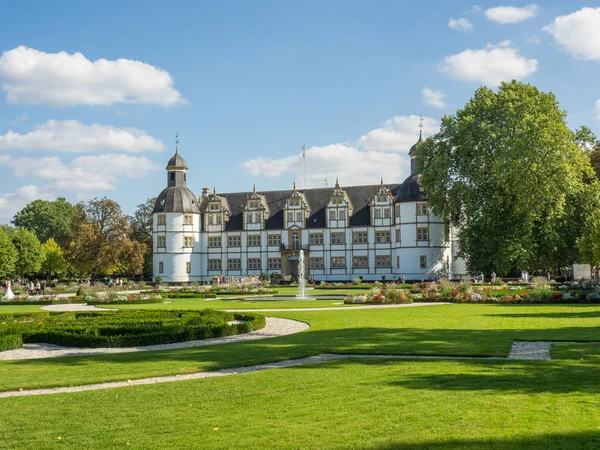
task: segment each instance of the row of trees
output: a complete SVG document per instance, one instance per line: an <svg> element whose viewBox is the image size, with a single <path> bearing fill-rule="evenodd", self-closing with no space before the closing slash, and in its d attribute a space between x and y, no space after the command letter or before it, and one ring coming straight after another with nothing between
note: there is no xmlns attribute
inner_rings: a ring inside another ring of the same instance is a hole
<svg viewBox="0 0 600 450"><path fill-rule="evenodd" d="M443 117L439 133L425 140L417 149L417 160L421 175L421 182L428 195L432 210L459 230L459 248L471 272L495 272L501 275L520 270L556 270L578 262L600 264L600 146L591 130L585 127L572 131L566 123L566 112L561 110L554 94L540 91L534 86L513 81L501 85L496 91L482 86L467 104L454 114Z"/></svg>
<svg viewBox="0 0 600 450"><path fill-rule="evenodd" d="M35 200L16 214L12 222L15 227L0 227L0 278L42 277L47 278L67 275L77 277L119 274L130 276L152 273L152 210L156 199L148 199L138 206L133 216L126 216L117 202L108 198L94 199L86 203L71 204L62 197L54 201Z"/></svg>

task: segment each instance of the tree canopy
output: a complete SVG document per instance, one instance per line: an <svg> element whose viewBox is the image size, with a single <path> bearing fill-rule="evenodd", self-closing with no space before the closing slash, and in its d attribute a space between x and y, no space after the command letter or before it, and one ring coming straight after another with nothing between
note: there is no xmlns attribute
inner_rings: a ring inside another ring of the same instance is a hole
<svg viewBox="0 0 600 450"><path fill-rule="evenodd" d="M14 246L9 232L5 228L0 226L0 279L10 278L14 274L15 268L15 264L17 260L17 251Z"/></svg>
<svg viewBox="0 0 600 450"><path fill-rule="evenodd" d="M432 211L459 229L459 248L471 271L496 272L501 275L515 269L550 268L575 262L579 256L576 240L581 236L589 213L600 205L600 186L590 165L588 143L594 138L587 128L572 132L566 124L566 113L561 110L554 94L541 92L533 86L515 81L501 84L497 91L484 87L479 88L469 102L454 114L443 117L439 133L424 141L416 152L423 186L428 195Z"/></svg>
<svg viewBox="0 0 600 450"><path fill-rule="evenodd" d="M76 213L75 207L64 198L60 197L54 201L38 200L32 201L16 214L12 222L16 227L29 229L34 232L40 242L45 242L49 239L52 238L61 243L67 242L72 236L72 221Z"/></svg>
<svg viewBox="0 0 600 450"><path fill-rule="evenodd" d="M14 274L18 276L23 276L34 275L39 272L45 257L44 250L40 242L34 233L28 229L18 228L10 233L13 244L19 257L15 260Z"/></svg>

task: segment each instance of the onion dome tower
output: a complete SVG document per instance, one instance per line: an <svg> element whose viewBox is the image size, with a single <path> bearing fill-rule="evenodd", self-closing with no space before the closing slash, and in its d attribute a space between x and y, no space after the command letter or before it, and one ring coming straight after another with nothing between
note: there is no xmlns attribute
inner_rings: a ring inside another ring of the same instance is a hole
<svg viewBox="0 0 600 450"><path fill-rule="evenodd" d="M178 152L178 139L176 142L176 152L170 159L166 167L167 173L167 186L158 197L154 208L153 213L200 213L198 201L194 193L186 187L187 173L188 167L185 161Z"/></svg>
<svg viewBox="0 0 600 450"><path fill-rule="evenodd" d="M166 282L186 282L199 280L201 266L199 253L201 225L201 213L198 200L194 193L186 187L186 178L188 167L185 161L178 152L178 140L176 136L176 149L175 153L166 166L167 174L167 187L158 195L153 212L153 273L155 278L159 276Z"/></svg>

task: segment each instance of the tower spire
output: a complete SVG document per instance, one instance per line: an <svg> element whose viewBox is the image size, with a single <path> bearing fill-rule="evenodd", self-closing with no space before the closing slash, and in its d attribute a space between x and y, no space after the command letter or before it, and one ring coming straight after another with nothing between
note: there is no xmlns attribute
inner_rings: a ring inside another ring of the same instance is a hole
<svg viewBox="0 0 600 450"><path fill-rule="evenodd" d="M178 138L178 134L177 132L175 138L176 150L176 154L178 154L178 146L179 142Z"/></svg>
<svg viewBox="0 0 600 450"><path fill-rule="evenodd" d="M419 124L419 141L423 140L422 139L422 129L424 125L424 118L421 114Z"/></svg>

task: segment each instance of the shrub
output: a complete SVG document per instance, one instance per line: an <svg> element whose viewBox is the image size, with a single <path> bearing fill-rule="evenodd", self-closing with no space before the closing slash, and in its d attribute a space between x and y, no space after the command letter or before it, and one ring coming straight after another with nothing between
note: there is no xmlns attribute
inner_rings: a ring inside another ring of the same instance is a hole
<svg viewBox="0 0 600 450"><path fill-rule="evenodd" d="M529 296L533 302L546 302L551 299L553 294L553 290L547 284L541 286L535 287L529 291ZM538 278L543 278L541 277L535 277Z"/></svg>
<svg viewBox="0 0 600 450"><path fill-rule="evenodd" d="M7 314L0 316L0 349L17 348L24 343L49 343L58 345L80 347L114 347L152 345L232 335L259 329L265 326L267 320L259 314L236 314L212 310L190 311L147 311L140 311L57 313ZM242 323L227 323L235 319L243 321Z"/></svg>
<svg viewBox="0 0 600 450"><path fill-rule="evenodd" d="M588 293L586 297L586 300L594 302L596 302L600 301L600 294L595 292L590 292L592 293Z"/></svg>

